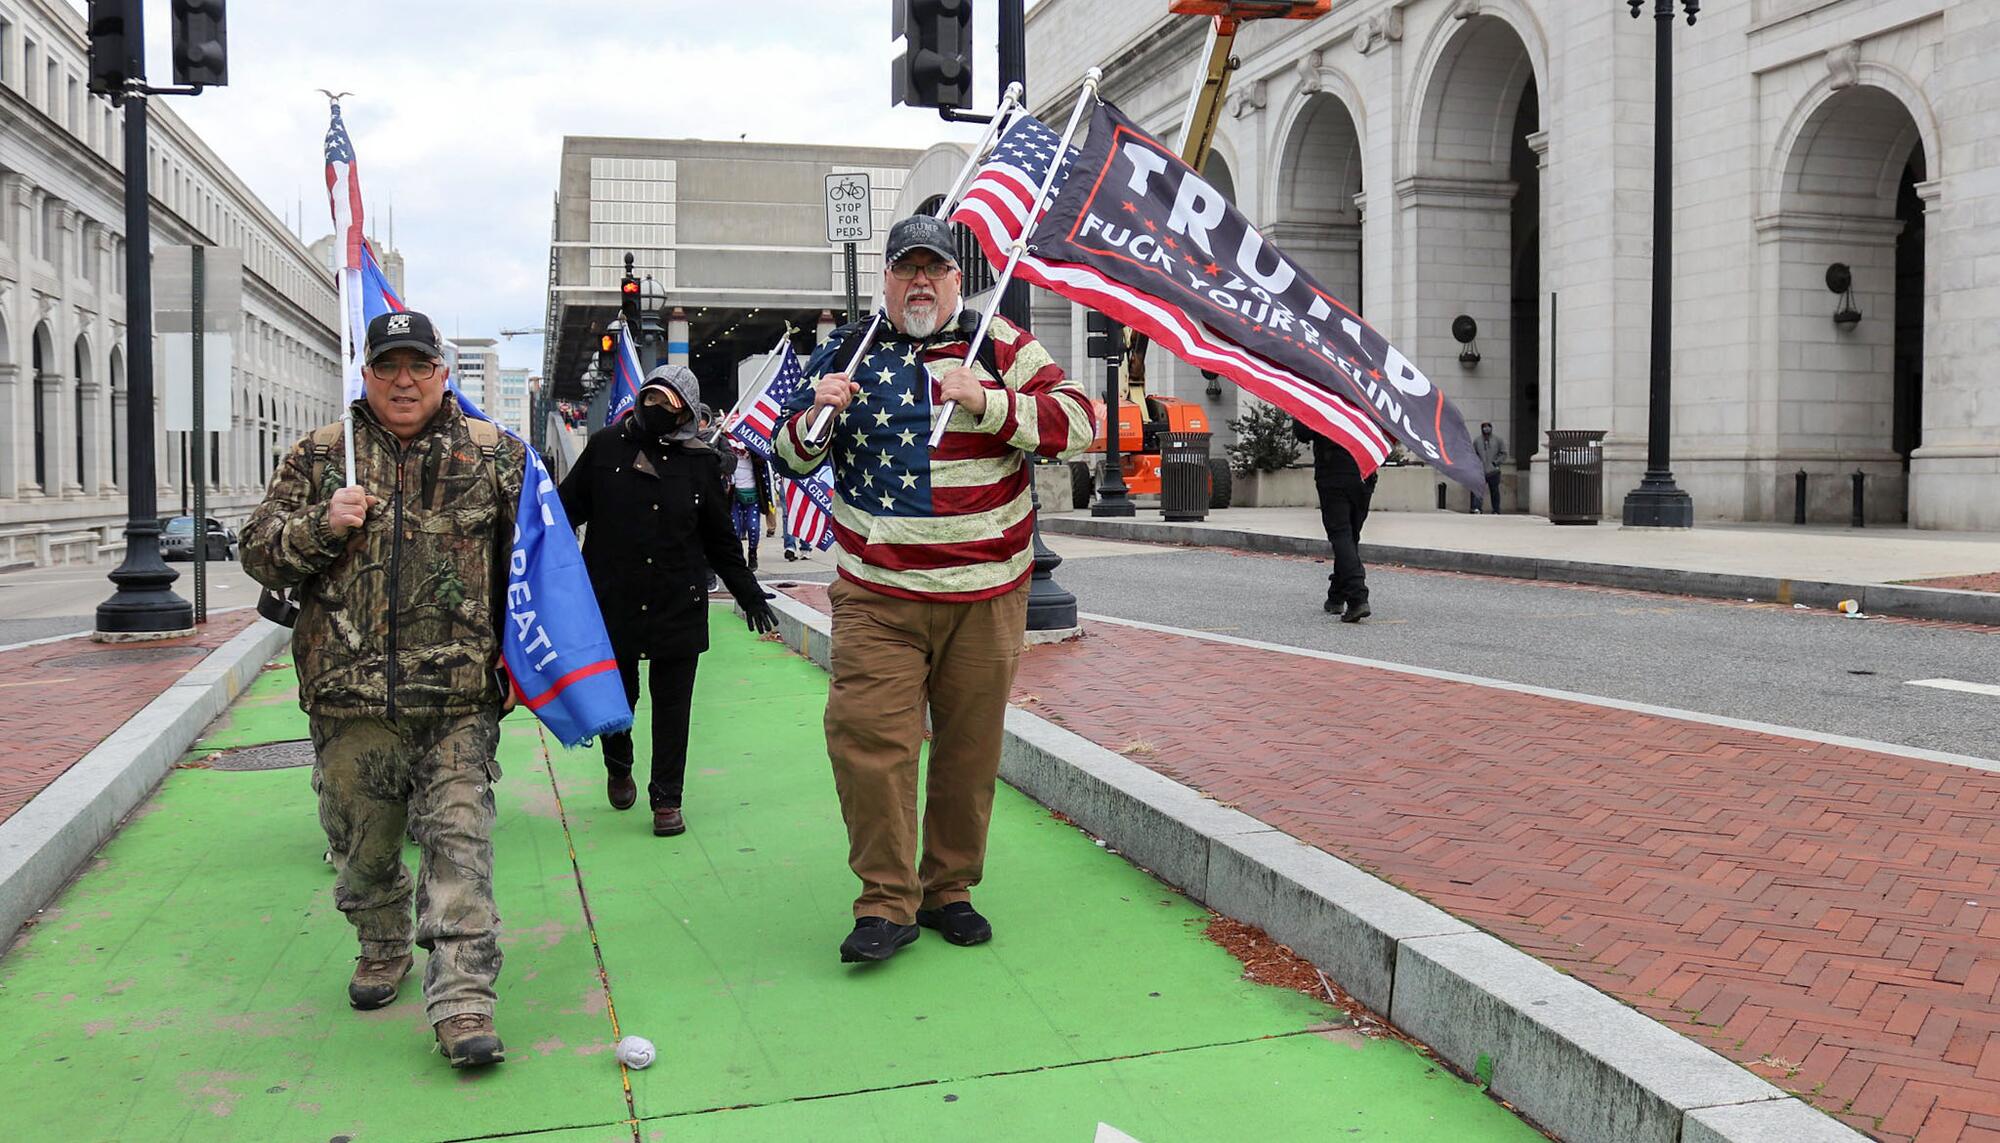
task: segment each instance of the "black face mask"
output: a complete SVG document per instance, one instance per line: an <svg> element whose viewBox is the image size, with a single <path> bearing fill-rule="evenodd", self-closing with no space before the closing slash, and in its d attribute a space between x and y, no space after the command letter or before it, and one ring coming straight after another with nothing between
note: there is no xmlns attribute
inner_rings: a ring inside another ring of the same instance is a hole
<svg viewBox="0 0 2000 1143"><path fill-rule="evenodd" d="M637 411L640 427L650 436L664 436L670 434L685 424L690 416L690 410L684 406L676 410L664 405L642 404Z"/></svg>

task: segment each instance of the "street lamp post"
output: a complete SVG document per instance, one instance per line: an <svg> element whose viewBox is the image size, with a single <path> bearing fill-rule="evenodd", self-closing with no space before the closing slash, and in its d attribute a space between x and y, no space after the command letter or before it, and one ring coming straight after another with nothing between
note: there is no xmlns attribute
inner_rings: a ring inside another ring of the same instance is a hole
<svg viewBox="0 0 2000 1143"><path fill-rule="evenodd" d="M647 345L655 346L655 356L651 364L657 365L667 361L667 350L663 317L668 297L665 287L650 275L641 280L640 289L641 328Z"/></svg>
<svg viewBox="0 0 2000 1143"><path fill-rule="evenodd" d="M1655 130L1649 418L1647 469L1639 486L1627 493L1622 512L1625 526L1683 528L1692 527L1693 511L1691 496L1677 487L1671 469L1671 367L1673 120L1672 26L1677 0L1654 0L1656 25ZM1689 24L1694 25L1699 9L1699 0L1679 0ZM1634 18L1640 16L1647 0L1627 0Z"/></svg>

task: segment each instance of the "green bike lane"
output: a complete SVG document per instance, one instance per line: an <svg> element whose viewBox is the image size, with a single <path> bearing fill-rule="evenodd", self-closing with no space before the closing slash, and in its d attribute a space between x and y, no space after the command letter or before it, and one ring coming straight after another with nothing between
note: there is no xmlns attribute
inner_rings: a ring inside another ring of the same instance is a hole
<svg viewBox="0 0 2000 1143"><path fill-rule="evenodd" d="M996 803L987 880L976 895L999 935L985 947L956 949L929 933L886 965L853 967L836 960L854 889L820 726L827 681L817 668L718 612L697 688L684 837L653 839L642 811L610 811L595 750L563 752L519 711L503 725L495 881L506 957L497 1016L509 1061L483 1073L452 1073L433 1052L415 980L390 1008L356 1014L344 1002L354 949L350 928L335 909L306 769L207 769L212 752L304 737L289 664L268 669L0 965L0 1133L12 1138L262 1140L886 1140L933 1134L1004 1140L1219 1139L1535 1140L1540 1134L1408 1045L1356 1032L1337 1008L1244 979L1241 964L1202 935L1209 914L1004 785ZM614 1059L615 1030L653 1039L660 1057L649 1070L625 1072Z"/></svg>

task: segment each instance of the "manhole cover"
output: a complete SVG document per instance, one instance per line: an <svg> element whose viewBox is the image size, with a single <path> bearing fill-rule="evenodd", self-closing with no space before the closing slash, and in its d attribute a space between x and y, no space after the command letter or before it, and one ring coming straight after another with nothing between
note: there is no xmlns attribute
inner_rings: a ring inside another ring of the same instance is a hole
<svg viewBox="0 0 2000 1143"><path fill-rule="evenodd" d="M202 764L211 769L227 771L259 771L310 766L314 760L314 750L310 740L302 739L222 751L209 756Z"/></svg>
<svg viewBox="0 0 2000 1143"><path fill-rule="evenodd" d="M171 659L205 655L207 649L196 647L162 647L148 648L140 647L79 653L46 660L41 663L41 669L64 669L105 667L124 664L161 662Z"/></svg>

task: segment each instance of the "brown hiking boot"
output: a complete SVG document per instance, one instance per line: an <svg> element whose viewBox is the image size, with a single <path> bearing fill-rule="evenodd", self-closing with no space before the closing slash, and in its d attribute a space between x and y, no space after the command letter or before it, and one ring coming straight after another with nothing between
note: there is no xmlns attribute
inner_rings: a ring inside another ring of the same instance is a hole
<svg viewBox="0 0 2000 1143"><path fill-rule="evenodd" d="M686 832L687 827L680 807L656 807L653 812L653 835L662 837L679 835Z"/></svg>
<svg viewBox="0 0 2000 1143"><path fill-rule="evenodd" d="M610 772L607 777L607 795L612 809L620 811L629 809L636 803L637 791L636 783L628 770L624 773Z"/></svg>
<svg viewBox="0 0 2000 1143"><path fill-rule="evenodd" d="M464 1013L441 1020L434 1026L440 1052L445 1055L453 1068L481 1067L504 1061L504 1046L497 1034L491 1016L479 1013Z"/></svg>
<svg viewBox="0 0 2000 1143"><path fill-rule="evenodd" d="M412 965L412 955L405 954L394 958L380 959L364 957L359 958L348 988L351 1007L360 1010L372 1010L381 1008L393 1002L397 997L400 983L410 972Z"/></svg>

